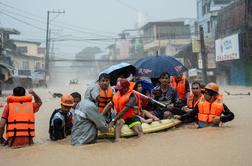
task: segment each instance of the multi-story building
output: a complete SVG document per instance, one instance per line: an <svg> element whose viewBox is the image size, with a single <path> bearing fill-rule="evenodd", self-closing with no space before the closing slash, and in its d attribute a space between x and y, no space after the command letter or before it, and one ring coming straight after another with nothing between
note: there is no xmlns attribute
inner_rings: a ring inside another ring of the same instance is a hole
<svg viewBox="0 0 252 166"><path fill-rule="evenodd" d="M41 84L44 80L45 54L45 48L41 48L39 42L28 41L16 40L12 40L16 47L15 52L12 56L13 67L15 68L15 72L14 74L18 76L31 77L33 85L34 84Z"/></svg>
<svg viewBox="0 0 252 166"><path fill-rule="evenodd" d="M215 37L217 22L218 13L225 7L227 6L235 0L197 0L197 20L198 26L204 27L203 28L204 34L204 38L206 50L207 61L207 65L209 76L210 77L211 75L211 79L209 78L211 81L215 81L216 77L215 78L216 72L216 68L215 41ZM199 53L199 59L198 57L199 68L202 69L202 58L200 52Z"/></svg>
<svg viewBox="0 0 252 166"><path fill-rule="evenodd" d="M184 46L190 44L191 42L191 38L195 33L195 19L183 18L181 19L177 19L162 21L153 22L149 22L146 24L141 28L143 35L143 39L144 51L145 55L156 55L157 53L161 55L168 55L173 56L177 54Z"/></svg>
<svg viewBox="0 0 252 166"><path fill-rule="evenodd" d="M220 10L227 6L235 0L197 0L197 19L198 25L203 27L205 37L208 38L215 38L215 34L217 23L217 17Z"/></svg>
<svg viewBox="0 0 252 166"><path fill-rule="evenodd" d="M220 83L224 84L224 83L232 85L252 85L252 1L248 0L238 0L226 7L219 13L216 34L216 57L218 73L217 74L217 81Z"/></svg>
<svg viewBox="0 0 252 166"><path fill-rule="evenodd" d="M40 70L44 69L45 63L44 59L45 55L45 49L39 47L40 43L38 42L29 41L13 40L13 41L16 46L16 55L14 59L13 57L14 67L18 69L35 70Z"/></svg>

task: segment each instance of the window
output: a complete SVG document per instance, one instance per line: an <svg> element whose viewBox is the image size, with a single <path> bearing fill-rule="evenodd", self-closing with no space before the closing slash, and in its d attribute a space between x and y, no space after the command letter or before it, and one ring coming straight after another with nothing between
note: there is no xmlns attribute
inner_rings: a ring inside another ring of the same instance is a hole
<svg viewBox="0 0 252 166"><path fill-rule="evenodd" d="M27 54L27 47L17 47L17 52L25 54L26 52Z"/></svg>
<svg viewBox="0 0 252 166"><path fill-rule="evenodd" d="M23 66L22 66L24 70L29 70L29 62L27 61L23 61Z"/></svg>
<svg viewBox="0 0 252 166"><path fill-rule="evenodd" d="M35 69L40 69L41 65L41 63L40 62L36 62L35 65Z"/></svg>
<svg viewBox="0 0 252 166"><path fill-rule="evenodd" d="M211 29L211 25L209 20L207 23L208 34L209 32L210 34Z"/></svg>

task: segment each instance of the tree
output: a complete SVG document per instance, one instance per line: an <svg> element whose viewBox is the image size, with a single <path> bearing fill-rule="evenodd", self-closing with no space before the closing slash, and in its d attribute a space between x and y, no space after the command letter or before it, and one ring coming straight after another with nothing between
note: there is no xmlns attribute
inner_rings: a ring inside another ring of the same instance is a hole
<svg viewBox="0 0 252 166"><path fill-rule="evenodd" d="M95 56L94 55L102 52L100 48L98 47L87 47L85 48L78 53L77 53L75 57L77 58L75 59L95 59Z"/></svg>

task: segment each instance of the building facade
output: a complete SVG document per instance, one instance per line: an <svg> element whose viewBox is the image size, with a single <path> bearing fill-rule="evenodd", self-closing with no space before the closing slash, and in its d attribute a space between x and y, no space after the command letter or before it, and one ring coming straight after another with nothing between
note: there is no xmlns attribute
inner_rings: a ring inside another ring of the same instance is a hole
<svg viewBox="0 0 252 166"><path fill-rule="evenodd" d="M175 19L171 20L154 22L150 22L146 24L141 28L143 35L144 54L147 55L156 55L157 53L161 55L168 55L173 56L177 54L184 46L190 44L191 42L191 37L195 32L192 27L194 27L195 23L195 19Z"/></svg>
<svg viewBox="0 0 252 166"><path fill-rule="evenodd" d="M204 33L204 38L206 51L207 61L207 66L209 81L216 81L217 70L216 67L215 43L216 27L217 27L218 17L219 12L225 7L232 3L235 0L197 0L197 20L198 26L202 26ZM198 54L198 60L199 68L202 69L202 57L200 51Z"/></svg>
<svg viewBox="0 0 252 166"><path fill-rule="evenodd" d="M252 86L252 1L244 0L238 0L231 4L225 8L219 13L216 34L216 57L218 73L218 79L217 79L220 84L226 83L232 85L245 85Z"/></svg>

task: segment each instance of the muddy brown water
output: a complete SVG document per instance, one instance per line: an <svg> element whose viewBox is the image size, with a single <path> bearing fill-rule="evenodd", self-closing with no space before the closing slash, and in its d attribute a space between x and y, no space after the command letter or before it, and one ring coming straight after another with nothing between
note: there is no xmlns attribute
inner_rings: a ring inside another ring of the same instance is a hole
<svg viewBox="0 0 252 166"><path fill-rule="evenodd" d="M148 166L156 165L173 166L211 166L215 165L230 166L248 166L252 165L252 119L252 96L232 96L224 95L224 101L235 114L235 120L226 124L222 127L218 128L195 129L192 125L173 128L167 131L157 133L147 134L140 138L135 137L124 139L117 143L113 143L109 140L99 140L96 144L74 147L70 145L70 138L56 142L52 142L48 140L48 132L49 118L53 110L59 106L59 98L53 98L49 92L54 92L69 93L77 91L83 94L87 86L87 82L83 82L78 85L55 87L50 87L47 89L40 88L35 90L41 97L43 101L43 106L36 115L36 130L35 145L18 149L12 149L0 146L0 161L1 165L9 166L54 165L102 165L139 166L143 165ZM247 87L230 87L221 87L221 93L225 90L235 93L246 93L252 89ZM2 114L2 107L0 111Z"/></svg>

